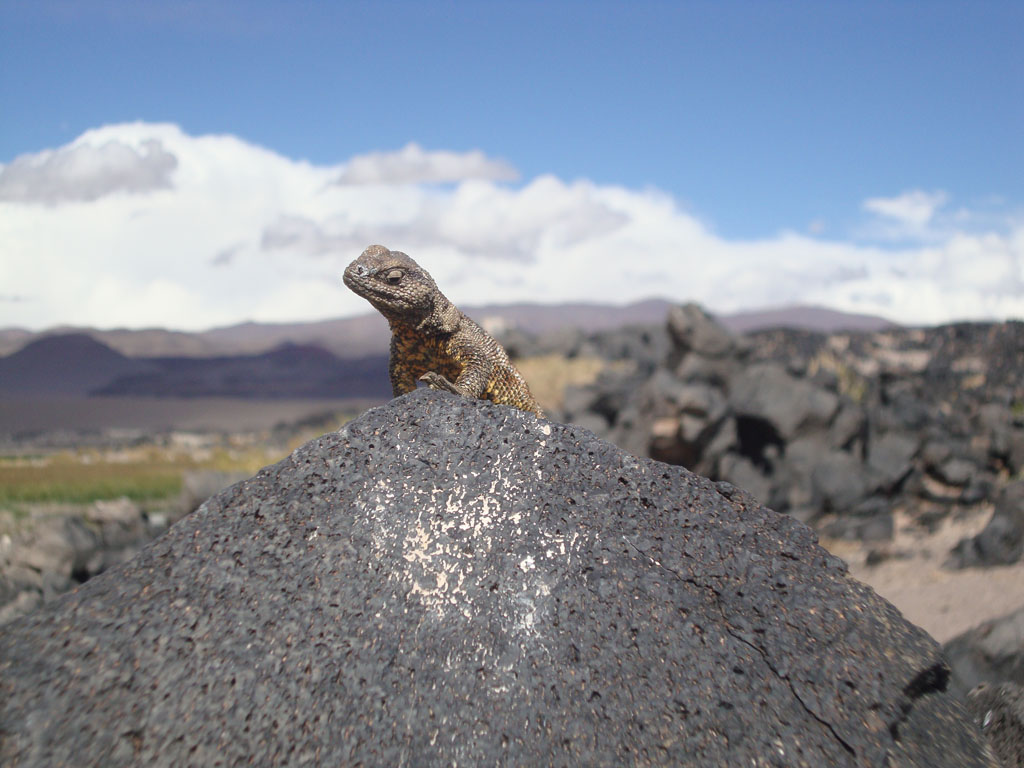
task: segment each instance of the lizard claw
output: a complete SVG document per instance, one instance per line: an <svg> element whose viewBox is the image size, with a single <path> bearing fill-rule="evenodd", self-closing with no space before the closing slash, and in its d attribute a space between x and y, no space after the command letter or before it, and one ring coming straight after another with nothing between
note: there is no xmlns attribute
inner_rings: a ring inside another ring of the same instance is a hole
<svg viewBox="0 0 1024 768"><path fill-rule="evenodd" d="M423 382L429 387L436 390L445 391L460 395L464 394L458 390L455 385L442 375L436 372L431 371L422 375L418 380Z"/></svg>

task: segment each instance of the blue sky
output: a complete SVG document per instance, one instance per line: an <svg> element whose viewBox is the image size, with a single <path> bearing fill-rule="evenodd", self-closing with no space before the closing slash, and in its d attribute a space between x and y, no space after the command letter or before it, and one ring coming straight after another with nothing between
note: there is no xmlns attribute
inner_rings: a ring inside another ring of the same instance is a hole
<svg viewBox="0 0 1024 768"><path fill-rule="evenodd" d="M428 148L480 149L511 161L526 178L545 173L637 187L652 185L676 195L726 236L749 237L818 222L842 229L864 198L917 188L946 190L965 205L1024 202L1024 4L985 2L635 2L319 3L307 2L33 2L3 2L3 126L0 130L0 161L67 142L92 126L135 120L175 122L191 133L231 133L295 158L334 164L358 153L418 143Z"/></svg>
<svg viewBox="0 0 1024 768"><path fill-rule="evenodd" d="M325 168L342 166L354 157L397 151L413 142L426 151L479 152L516 169L520 187L549 174L564 182L663 194L714 236L742 245L796 233L823 241L891 249L950 240L952 232L1009 237L1011 275L1024 268L1014 236L1024 209L1024 2L601 2L289 2L0 0L0 163L59 149L93 128L135 122L176 125L188 138L222 133L290 159Z"/></svg>

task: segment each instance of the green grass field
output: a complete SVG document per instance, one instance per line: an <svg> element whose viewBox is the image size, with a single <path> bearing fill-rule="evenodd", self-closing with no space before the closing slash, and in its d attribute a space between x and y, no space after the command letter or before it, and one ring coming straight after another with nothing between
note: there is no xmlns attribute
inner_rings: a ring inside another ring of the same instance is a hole
<svg viewBox="0 0 1024 768"><path fill-rule="evenodd" d="M174 463L144 462L109 463L105 462L85 463L62 460L41 465L22 465L10 462L0 462L0 505L6 504L51 502L79 504L124 496L136 501L146 501L170 497L180 492L185 467Z"/></svg>
<svg viewBox="0 0 1024 768"><path fill-rule="evenodd" d="M171 498L181 493L184 475L189 471L210 470L255 473L262 467L277 461L305 442L325 432L336 429L351 417L352 413L333 413L324 417L307 419L293 427L288 438L271 440L268 433L223 433L198 437L187 445L156 434L146 443L128 448L108 449L85 448L48 454L0 457L0 508L36 503L87 504L95 501L125 497L137 502L153 502Z"/></svg>
<svg viewBox="0 0 1024 768"><path fill-rule="evenodd" d="M0 459L0 505L32 503L57 503L84 504L99 500L126 497L138 502L165 499L180 494L184 475L187 471L205 469L254 472L280 457L263 451L218 451L199 459L180 453L151 450L133 452L129 456L94 452L67 452L48 457Z"/></svg>

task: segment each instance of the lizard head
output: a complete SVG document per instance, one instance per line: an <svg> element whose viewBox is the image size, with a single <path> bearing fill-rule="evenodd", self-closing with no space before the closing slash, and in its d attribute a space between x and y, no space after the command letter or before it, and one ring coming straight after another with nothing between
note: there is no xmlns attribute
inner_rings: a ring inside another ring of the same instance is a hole
<svg viewBox="0 0 1024 768"><path fill-rule="evenodd" d="M353 291L367 300L389 320L410 324L421 330L453 331L458 323L458 312L440 292L431 276L405 253L390 250L380 245L372 245L347 267L343 276L344 283Z"/></svg>

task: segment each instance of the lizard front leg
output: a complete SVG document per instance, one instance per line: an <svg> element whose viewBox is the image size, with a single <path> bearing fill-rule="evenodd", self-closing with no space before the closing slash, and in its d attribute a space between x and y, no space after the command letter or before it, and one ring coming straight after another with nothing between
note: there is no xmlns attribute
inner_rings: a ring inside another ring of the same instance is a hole
<svg viewBox="0 0 1024 768"><path fill-rule="evenodd" d="M458 386L439 373L430 371L419 377L419 381L423 382L433 389L443 391L447 391L459 395L465 396L464 392L460 390Z"/></svg>
<svg viewBox="0 0 1024 768"><path fill-rule="evenodd" d="M430 371L421 376L420 380L432 388L472 398L479 398L483 397L494 368L494 362L471 344L457 344L451 350L451 356L463 366L454 384L440 372Z"/></svg>

